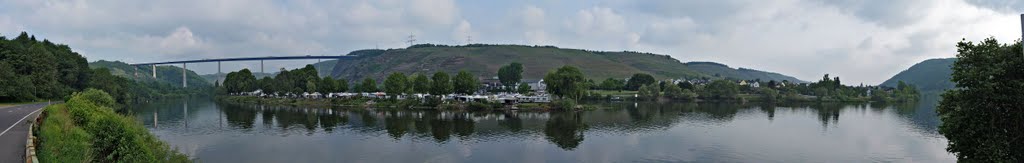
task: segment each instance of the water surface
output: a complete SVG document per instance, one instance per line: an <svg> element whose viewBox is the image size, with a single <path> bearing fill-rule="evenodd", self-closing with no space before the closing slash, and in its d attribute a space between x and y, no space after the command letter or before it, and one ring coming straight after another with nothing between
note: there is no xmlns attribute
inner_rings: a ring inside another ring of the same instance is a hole
<svg viewBox="0 0 1024 163"><path fill-rule="evenodd" d="M503 111L490 112L369 110L365 109L252 106L224 104L207 99L181 99L160 101L132 106L132 114L163 140L201 162L954 162L955 157L943 150L947 141L935 131L939 121L933 112L937 99L931 95L916 103L885 105L873 104L747 104L618 102L599 104L609 109L571 112Z"/></svg>

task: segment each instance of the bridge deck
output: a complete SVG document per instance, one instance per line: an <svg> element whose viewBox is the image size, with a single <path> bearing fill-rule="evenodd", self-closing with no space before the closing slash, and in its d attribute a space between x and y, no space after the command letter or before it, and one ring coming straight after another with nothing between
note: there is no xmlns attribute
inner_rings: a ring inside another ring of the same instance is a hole
<svg viewBox="0 0 1024 163"><path fill-rule="evenodd" d="M209 59L188 60L178 61L158 62L144 63L130 64L136 66L157 65L168 64L193 63L212 62L235 61L249 61L272 60L284 60L307 59L337 59L354 58L357 56L348 56L344 55L340 56L312 56L308 55L306 56L281 56L259 57L249 57L231 58Z"/></svg>

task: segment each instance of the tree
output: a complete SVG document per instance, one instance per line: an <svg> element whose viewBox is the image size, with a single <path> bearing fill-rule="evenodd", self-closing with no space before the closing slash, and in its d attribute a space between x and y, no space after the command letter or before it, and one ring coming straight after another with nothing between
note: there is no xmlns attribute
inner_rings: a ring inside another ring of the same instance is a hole
<svg viewBox="0 0 1024 163"><path fill-rule="evenodd" d="M362 82L358 87L359 88L355 91L362 92L377 92L378 90L377 85L376 87L376 82L374 79L367 77Z"/></svg>
<svg viewBox="0 0 1024 163"><path fill-rule="evenodd" d="M338 92L337 85L337 81L330 77L323 77L317 85L318 89L318 92L325 93L329 93Z"/></svg>
<svg viewBox="0 0 1024 163"><path fill-rule="evenodd" d="M664 93L663 91L664 96L673 99L683 99L683 93L681 88L676 85L672 84L667 84L664 89Z"/></svg>
<svg viewBox="0 0 1024 163"><path fill-rule="evenodd" d="M347 92L349 91L349 87L348 80L342 79L341 80L337 80L335 83L335 88L337 92Z"/></svg>
<svg viewBox="0 0 1024 163"><path fill-rule="evenodd" d="M461 71L454 77L453 82L454 92L461 94L472 94L478 90L479 86L479 80L470 73L466 71Z"/></svg>
<svg viewBox="0 0 1024 163"><path fill-rule="evenodd" d="M242 69L242 70L235 72L228 73L225 78L224 86L229 93L248 92L254 91L258 88L257 81L249 69Z"/></svg>
<svg viewBox="0 0 1024 163"><path fill-rule="evenodd" d="M612 78L608 78L604 80L599 84L599 88L603 90L622 90L625 85L625 83L624 81Z"/></svg>
<svg viewBox="0 0 1024 163"><path fill-rule="evenodd" d="M735 99L739 92L739 85L731 81L725 80L716 80L707 85L705 89L707 93L708 97L704 98L715 99Z"/></svg>
<svg viewBox="0 0 1024 163"><path fill-rule="evenodd" d="M508 65L500 67L498 73L498 77L500 81L504 86L510 90L518 83L519 83L522 78L523 67L521 63L513 62Z"/></svg>
<svg viewBox="0 0 1024 163"><path fill-rule="evenodd" d="M420 74L417 74L410 78L412 78L411 83L412 81L412 92L417 93L430 93L430 88L431 84L429 79L424 75Z"/></svg>
<svg viewBox="0 0 1024 163"><path fill-rule="evenodd" d="M387 77L384 82L384 87L385 93L392 96L393 97L397 97L397 95L401 94L406 92L407 88L407 77L402 73L398 72L394 72Z"/></svg>
<svg viewBox="0 0 1024 163"><path fill-rule="evenodd" d="M957 156L960 161L983 162L1024 162L1024 114L1024 83L1024 56L1021 52L1021 43L1015 43L1011 45L1000 44L992 37L978 43L961 41L957 45L957 59L952 67L952 81L956 83L957 89L951 89L944 93L937 109L939 116L943 123L939 124L939 132L949 140L946 149Z"/></svg>
<svg viewBox="0 0 1024 163"><path fill-rule="evenodd" d="M677 86L681 88L681 89L688 90L692 90L694 89L694 85L691 83L687 81L682 81L678 83L677 82Z"/></svg>
<svg viewBox="0 0 1024 163"><path fill-rule="evenodd" d="M645 85L653 84L656 82L653 76L652 76L648 74L641 73L637 73L630 77L625 86L627 90L631 90L634 91L638 90L640 86Z"/></svg>
<svg viewBox="0 0 1024 163"><path fill-rule="evenodd" d="M545 74L544 80L547 86L546 91L552 94L564 98L569 98L578 101L586 90L586 86L582 72L578 68L571 66L564 66Z"/></svg>
<svg viewBox="0 0 1024 163"><path fill-rule="evenodd" d="M527 93L531 92L531 88L528 84L524 83L520 83L518 86L517 91L517 93L523 94L527 94Z"/></svg>
<svg viewBox="0 0 1024 163"><path fill-rule="evenodd" d="M644 85L639 88L638 89L638 95L644 99L653 100L657 99L660 95L660 91L657 85L651 84L647 85Z"/></svg>
<svg viewBox="0 0 1024 163"><path fill-rule="evenodd" d="M453 86L448 74L444 72L436 72L436 73L432 75L431 88L430 94L435 95L444 95L451 94L453 91Z"/></svg>

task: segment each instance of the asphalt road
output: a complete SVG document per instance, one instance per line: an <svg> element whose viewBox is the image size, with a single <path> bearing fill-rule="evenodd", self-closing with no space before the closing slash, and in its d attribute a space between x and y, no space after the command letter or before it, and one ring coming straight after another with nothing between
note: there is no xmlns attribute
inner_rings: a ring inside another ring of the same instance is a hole
<svg viewBox="0 0 1024 163"><path fill-rule="evenodd" d="M0 163L15 163L24 162L25 149L30 120L36 117L42 108L48 105L45 101L41 103L27 104L0 108Z"/></svg>

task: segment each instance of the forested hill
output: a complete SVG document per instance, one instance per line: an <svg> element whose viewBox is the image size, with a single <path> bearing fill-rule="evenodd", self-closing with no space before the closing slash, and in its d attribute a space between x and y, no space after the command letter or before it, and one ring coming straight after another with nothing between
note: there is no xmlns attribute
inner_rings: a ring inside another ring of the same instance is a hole
<svg viewBox="0 0 1024 163"><path fill-rule="evenodd" d="M577 66L590 79L599 80L607 78L626 78L635 73L649 73L658 79L681 78L717 78L710 73L691 68L680 61L666 55L635 52L604 52L574 49L567 49L549 46L495 45L485 45L477 44L462 46L451 46L422 44L403 49L375 50L360 50L347 54L360 57L340 60L333 68L332 77L349 80L356 80L368 77L380 80L392 72L401 72L407 74L421 72L431 72L444 71L453 74L460 70L465 70L477 75L482 78L490 78L496 76L499 67L514 62L520 63L524 66L523 79L539 79L550 70L565 65ZM727 73L721 78L752 79L745 76L729 76L737 73Z"/></svg>
<svg viewBox="0 0 1024 163"><path fill-rule="evenodd" d="M958 59L954 58L944 58L942 59L929 59L916 64L892 77L881 84L881 86L896 87L899 81L904 81L905 83L913 85L923 92L927 92L942 91L954 88L956 84L950 81L952 72L951 67L953 63Z"/></svg>
<svg viewBox="0 0 1024 163"><path fill-rule="evenodd" d="M31 36L23 32L18 36L9 40L5 36L0 36L0 102L23 101L28 101L42 99L58 99L85 88L89 85L89 76L91 71L88 67L86 59L66 45L56 44L47 40L37 40L35 36Z"/></svg>
<svg viewBox="0 0 1024 163"><path fill-rule="evenodd" d="M793 77L776 73L744 68L739 68L735 69L723 64L712 62L689 62L685 64L693 70L714 76L733 79L750 80L755 80L759 79L763 81L787 81L799 83L803 83L806 82Z"/></svg>
<svg viewBox="0 0 1024 163"><path fill-rule="evenodd" d="M152 66L138 66L138 76L136 76L136 69L132 66L126 63L118 61L110 61L100 60L89 63L89 67L96 69L97 68L105 68L109 69L111 74L129 79L133 79L137 81L151 82L154 81L165 84L169 84L173 86L181 86L182 76L182 71L180 67L168 66L157 66L157 77L155 80L152 76ZM202 87L213 87L212 81L208 81L196 73L188 69L187 74L188 83L189 87L197 88Z"/></svg>

